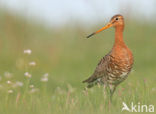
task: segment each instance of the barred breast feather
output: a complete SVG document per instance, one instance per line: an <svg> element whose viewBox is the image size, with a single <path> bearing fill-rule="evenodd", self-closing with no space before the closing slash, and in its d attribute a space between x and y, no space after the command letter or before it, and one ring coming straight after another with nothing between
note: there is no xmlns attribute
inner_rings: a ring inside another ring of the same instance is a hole
<svg viewBox="0 0 156 114"><path fill-rule="evenodd" d="M86 82L90 84L94 82L98 83L107 84L112 84L116 85L123 81L124 80L125 80L131 70L133 62L132 58L132 54L131 54L129 49L124 47L123 49L121 48L120 47L120 51L122 51L122 54L120 55L117 54L119 53L115 53L118 51L118 48L113 48L111 52L106 55L106 56L101 59L96 68L92 76L87 79L82 82Z"/></svg>

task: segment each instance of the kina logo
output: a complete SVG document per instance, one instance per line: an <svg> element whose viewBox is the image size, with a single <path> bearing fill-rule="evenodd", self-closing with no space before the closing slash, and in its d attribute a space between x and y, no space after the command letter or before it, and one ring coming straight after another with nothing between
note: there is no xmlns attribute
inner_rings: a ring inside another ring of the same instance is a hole
<svg viewBox="0 0 156 114"><path fill-rule="evenodd" d="M122 102L122 104L123 106L121 111L136 112L154 112L154 105L152 105L140 104L140 102L137 103L139 104L134 104L132 101L130 106L129 106L124 102Z"/></svg>

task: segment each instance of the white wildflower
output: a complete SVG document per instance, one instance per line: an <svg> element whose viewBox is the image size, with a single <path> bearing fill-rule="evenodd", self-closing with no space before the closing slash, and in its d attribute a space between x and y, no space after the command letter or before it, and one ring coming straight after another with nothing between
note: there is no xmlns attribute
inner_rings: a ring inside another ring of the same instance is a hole
<svg viewBox="0 0 156 114"><path fill-rule="evenodd" d="M13 83L12 82L8 80L6 83L9 84Z"/></svg>
<svg viewBox="0 0 156 114"><path fill-rule="evenodd" d="M42 76L47 77L50 75L47 73L46 73Z"/></svg>
<svg viewBox="0 0 156 114"><path fill-rule="evenodd" d="M41 77L41 81L43 82L47 82L48 81L48 77L49 75L50 74L46 73Z"/></svg>
<svg viewBox="0 0 156 114"><path fill-rule="evenodd" d="M29 78L31 78L32 75L28 72L25 72L24 75Z"/></svg>
<svg viewBox="0 0 156 114"><path fill-rule="evenodd" d="M37 88L33 88L28 92L33 93L38 92L40 90Z"/></svg>
<svg viewBox="0 0 156 114"><path fill-rule="evenodd" d="M6 72L5 71L4 76L7 78L11 78L12 77L12 73Z"/></svg>
<svg viewBox="0 0 156 114"><path fill-rule="evenodd" d="M29 55L33 52L29 49L26 49L28 50L24 50L24 54L27 54Z"/></svg>
<svg viewBox="0 0 156 114"><path fill-rule="evenodd" d="M34 85L31 85L28 87L33 88L34 88Z"/></svg>
<svg viewBox="0 0 156 114"><path fill-rule="evenodd" d="M48 81L48 77L42 77L41 80L43 82L47 82Z"/></svg>
<svg viewBox="0 0 156 114"><path fill-rule="evenodd" d="M28 63L30 64L28 65L32 66L36 66L36 62L33 61Z"/></svg>
<svg viewBox="0 0 156 114"><path fill-rule="evenodd" d="M16 80L16 84L21 87L22 85L23 87L23 82L17 81Z"/></svg>
<svg viewBox="0 0 156 114"><path fill-rule="evenodd" d="M13 90L8 90L8 93L13 93Z"/></svg>
<svg viewBox="0 0 156 114"><path fill-rule="evenodd" d="M17 87L22 87L23 86L23 82L18 81L17 80L13 86L14 88Z"/></svg>

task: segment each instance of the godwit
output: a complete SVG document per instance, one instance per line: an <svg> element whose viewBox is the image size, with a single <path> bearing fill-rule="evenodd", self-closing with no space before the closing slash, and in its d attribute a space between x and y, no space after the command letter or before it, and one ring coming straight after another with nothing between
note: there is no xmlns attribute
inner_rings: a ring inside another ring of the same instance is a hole
<svg viewBox="0 0 156 114"><path fill-rule="evenodd" d="M87 89L99 83L104 85L104 87L109 87L110 91L110 99L111 101L114 92L118 84L125 80L127 77L132 68L133 62L133 57L132 53L128 47L126 45L123 40L124 21L124 19L122 15L117 15L113 16L108 24L104 27L88 36L86 37L88 38L108 28L113 27L115 28L115 41L112 49L106 56L101 59L96 68L93 74L87 79L82 82L84 83L88 83Z"/></svg>

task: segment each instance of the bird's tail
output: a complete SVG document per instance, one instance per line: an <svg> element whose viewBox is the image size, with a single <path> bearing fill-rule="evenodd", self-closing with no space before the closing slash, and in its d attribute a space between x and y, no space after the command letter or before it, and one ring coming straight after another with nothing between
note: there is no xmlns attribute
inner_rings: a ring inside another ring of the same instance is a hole
<svg viewBox="0 0 156 114"><path fill-rule="evenodd" d="M88 83L87 88L90 88L97 84L96 78L95 80L92 76L87 79L81 82L86 83Z"/></svg>
<svg viewBox="0 0 156 114"><path fill-rule="evenodd" d="M89 78L81 82L84 83L90 83L94 81L92 77L89 77Z"/></svg>
<svg viewBox="0 0 156 114"><path fill-rule="evenodd" d="M88 79L87 79L83 81L81 82L83 83L88 83Z"/></svg>

